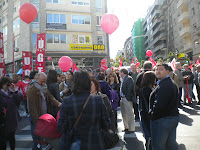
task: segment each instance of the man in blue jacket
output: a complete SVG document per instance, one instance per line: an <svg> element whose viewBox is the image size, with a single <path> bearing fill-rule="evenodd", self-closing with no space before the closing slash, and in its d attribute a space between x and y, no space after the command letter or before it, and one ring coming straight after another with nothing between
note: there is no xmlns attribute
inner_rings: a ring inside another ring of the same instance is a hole
<svg viewBox="0 0 200 150"><path fill-rule="evenodd" d="M169 66L166 64L158 64L156 67L155 74L156 72L156 77L158 78L157 85L150 95L150 105L151 125L150 123L151 131L152 149L155 150L178 150L178 145L176 141L176 129L179 121L178 102L178 92L177 87L173 80L169 77Z"/></svg>

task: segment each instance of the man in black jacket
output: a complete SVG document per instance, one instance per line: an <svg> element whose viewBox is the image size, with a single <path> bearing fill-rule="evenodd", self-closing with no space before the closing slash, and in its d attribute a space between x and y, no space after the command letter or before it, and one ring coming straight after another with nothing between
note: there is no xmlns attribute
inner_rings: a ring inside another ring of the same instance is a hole
<svg viewBox="0 0 200 150"><path fill-rule="evenodd" d="M135 125L133 109L133 102L135 102L136 101L134 95L134 83L132 77L128 76L128 71L125 69L121 69L119 74L122 79L122 82L120 88L120 93L121 99L120 104L122 116L124 124L125 129L124 130L126 134L129 134L134 132L135 130Z"/></svg>
<svg viewBox="0 0 200 150"><path fill-rule="evenodd" d="M151 126L151 131L152 149L159 150L178 150L178 145L176 141L176 130L178 123L179 119L178 104L178 90L176 85L169 76L169 66L166 64L157 64L155 73L158 80L157 85L150 95L150 105L151 123L150 128Z"/></svg>

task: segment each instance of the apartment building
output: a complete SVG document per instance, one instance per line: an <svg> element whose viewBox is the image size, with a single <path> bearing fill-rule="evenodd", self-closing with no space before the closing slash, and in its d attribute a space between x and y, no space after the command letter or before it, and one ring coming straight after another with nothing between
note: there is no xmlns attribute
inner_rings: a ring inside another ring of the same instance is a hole
<svg viewBox="0 0 200 150"><path fill-rule="evenodd" d="M35 60L36 46L37 34L44 33L46 34L46 50L45 57L46 63L45 65L47 70L51 68L51 61L46 60L48 56L51 56L54 63L56 69L59 69L58 65L58 61L60 57L65 56L69 56L76 63L78 67L88 67L92 68L99 67L102 58L109 60L109 50L108 35L101 29L100 22L101 16L106 13L107 9L107 0L14 0L10 1L6 0L0 0L0 29L4 34L4 45L6 68L6 73L12 72L12 68L13 44L14 43L15 50L14 54L15 58L15 65L16 71L21 68L22 60L22 51L31 51L33 55L33 65ZM27 24L20 20L18 11L21 5L28 2L33 3L36 7L38 11L38 16L31 24Z"/></svg>
<svg viewBox="0 0 200 150"><path fill-rule="evenodd" d="M178 53L177 54L178 59L181 57L186 58L186 57L190 60L196 61L200 54L200 45L194 43L200 42L200 19L199 21L200 13L200 1L190 0L155 0L154 4L151 7L148 11L143 24L144 31L147 36L145 38L145 50L152 50L154 59L160 58L167 59L167 55L170 51Z"/></svg>
<svg viewBox="0 0 200 150"><path fill-rule="evenodd" d="M124 54L126 59L128 60L129 64L131 63L132 59L133 58L134 58L133 44L133 40L131 35L128 39L127 38L124 44L124 49L123 47L124 51Z"/></svg>

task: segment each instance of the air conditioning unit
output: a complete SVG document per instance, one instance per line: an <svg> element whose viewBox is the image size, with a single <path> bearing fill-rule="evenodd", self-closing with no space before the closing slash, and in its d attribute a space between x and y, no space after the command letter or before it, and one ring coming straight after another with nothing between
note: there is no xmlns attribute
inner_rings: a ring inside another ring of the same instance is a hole
<svg viewBox="0 0 200 150"><path fill-rule="evenodd" d="M19 48L17 46L14 50L14 52L19 52Z"/></svg>

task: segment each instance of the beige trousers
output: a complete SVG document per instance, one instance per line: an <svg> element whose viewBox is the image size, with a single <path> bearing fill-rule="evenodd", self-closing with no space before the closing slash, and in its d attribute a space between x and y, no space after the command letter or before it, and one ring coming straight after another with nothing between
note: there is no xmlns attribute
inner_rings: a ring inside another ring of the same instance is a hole
<svg viewBox="0 0 200 150"><path fill-rule="evenodd" d="M130 100L129 102L126 98L121 98L120 104L122 116L123 121L125 129L128 129L128 131L135 131L135 124L134 115L133 104Z"/></svg>

